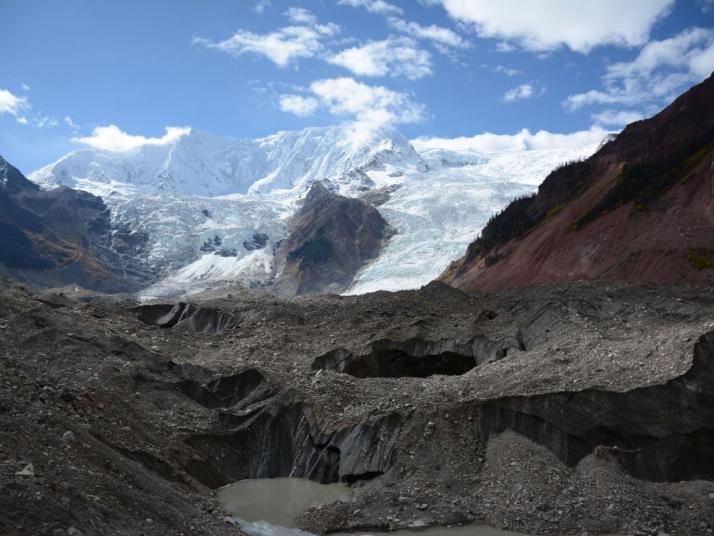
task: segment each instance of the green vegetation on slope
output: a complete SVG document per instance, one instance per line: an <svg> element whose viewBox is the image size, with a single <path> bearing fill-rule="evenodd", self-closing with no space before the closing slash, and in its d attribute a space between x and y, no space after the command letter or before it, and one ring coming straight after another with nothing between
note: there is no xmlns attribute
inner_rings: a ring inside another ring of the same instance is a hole
<svg viewBox="0 0 714 536"><path fill-rule="evenodd" d="M663 159L630 165L625 165L616 183L597 204L588 211L576 218L572 225L574 229L579 230L606 213L615 209L633 200L635 208L639 210L646 210L649 205L661 197L669 188L686 179L703 158L714 150L714 131L710 131L707 136L683 150Z"/></svg>

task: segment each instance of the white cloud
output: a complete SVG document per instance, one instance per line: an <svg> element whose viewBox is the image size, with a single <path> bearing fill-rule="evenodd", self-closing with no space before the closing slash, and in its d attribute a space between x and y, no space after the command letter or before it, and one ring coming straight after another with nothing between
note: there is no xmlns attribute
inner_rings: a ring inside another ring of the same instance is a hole
<svg viewBox="0 0 714 536"><path fill-rule="evenodd" d="M348 5L354 7L361 7L366 8L369 12L383 15L394 14L402 14L403 10L397 6L382 0L339 0L339 5Z"/></svg>
<svg viewBox="0 0 714 536"><path fill-rule="evenodd" d="M603 0L582 2L570 0L530 0L525 6L521 0L440 0L449 15L458 20L474 24L480 36L511 41L528 50L537 51L554 50L564 45L577 52L586 53L599 45L640 46L647 42L653 25L670 12L675 0Z"/></svg>
<svg viewBox="0 0 714 536"><path fill-rule="evenodd" d="M506 53L514 52L518 50L515 46L505 41L499 41L496 46L496 50L497 52Z"/></svg>
<svg viewBox="0 0 714 536"><path fill-rule="evenodd" d="M643 114L637 111L615 110L604 110L604 111L590 115L597 125L617 127L623 127L630 123L637 121L643 118Z"/></svg>
<svg viewBox="0 0 714 536"><path fill-rule="evenodd" d="M601 104L609 105L616 104L632 106L655 102L660 104L671 100L686 87L700 81L711 74L714 69L714 29L690 28L671 38L649 42L632 62L620 62L609 65L603 78L603 89L589 91L569 96L563 104L572 111L588 105Z"/></svg>
<svg viewBox="0 0 714 536"><path fill-rule="evenodd" d="M31 89L32 88L28 85L24 83L22 83L21 86L22 90L26 92L29 92Z"/></svg>
<svg viewBox="0 0 714 536"><path fill-rule="evenodd" d="M330 63L344 67L356 75L373 77L392 76L403 76L412 80L418 79L432 74L432 67L430 54L426 50L420 49L414 40L406 37L398 38L391 37L382 41L371 41L364 45L346 49L327 59Z"/></svg>
<svg viewBox="0 0 714 536"><path fill-rule="evenodd" d="M239 29L231 38L216 43L204 38L194 38L193 43L213 49L221 50L237 57L249 53L261 55L269 59L280 67L285 67L298 58L309 58L318 54L323 49L322 40L336 35L340 29L338 25L331 23L326 24L312 24L308 26L290 26L265 34L259 34ZM293 12L295 16L310 16L309 12L301 10L305 12L300 15Z"/></svg>
<svg viewBox="0 0 714 536"><path fill-rule="evenodd" d="M502 65L497 65L492 69L496 72L511 77L516 76L522 74L520 70L512 68L509 68Z"/></svg>
<svg viewBox="0 0 714 536"><path fill-rule="evenodd" d="M33 118L33 125L39 128L53 128L58 126L59 122L57 119L51 116L41 116L39 117Z"/></svg>
<svg viewBox="0 0 714 536"><path fill-rule="evenodd" d="M317 99L310 97L305 97L298 95L282 95L279 102L280 108L283 111L295 114L300 117L306 117L312 115L319 105Z"/></svg>
<svg viewBox="0 0 714 536"><path fill-rule="evenodd" d="M714 11L714 0L698 0L698 3L703 13L708 13Z"/></svg>
<svg viewBox="0 0 714 536"><path fill-rule="evenodd" d="M293 22L299 24L316 24L317 20L315 16L308 10L304 8L295 7L291 7L283 14L286 16Z"/></svg>
<svg viewBox="0 0 714 536"><path fill-rule="evenodd" d="M332 115L353 117L358 124L368 128L374 128L390 124L399 124L421 122L424 118L425 111L423 106L412 101L408 94L396 91L380 86L371 86L354 80L348 77L333 79L324 79L313 82L309 88L312 92L329 111Z"/></svg>
<svg viewBox="0 0 714 536"><path fill-rule="evenodd" d="M457 151L474 151L481 152L504 151L514 151L536 149L573 149L583 147L584 145L600 143L609 132L600 126L594 126L587 130L564 134L550 132L542 130L532 134L527 128L511 135L505 134L496 134L488 132L469 137L447 138L438 138L422 137L410 141L418 152L430 149L443 149Z"/></svg>
<svg viewBox="0 0 714 536"><path fill-rule="evenodd" d="M4 89L0 89L0 115L4 114L8 114L14 117L16 121L22 124L28 124L27 118L23 114L31 108L27 97L16 96L8 90Z"/></svg>
<svg viewBox="0 0 714 536"><path fill-rule="evenodd" d="M94 128L90 136L70 138L73 142L83 144L96 149L117 152L127 151L145 145L164 145L172 143L176 141L190 132L190 128L182 127L166 127L164 136L158 137L146 137L139 135L131 135L123 131L113 124L106 126L99 126Z"/></svg>
<svg viewBox="0 0 714 536"><path fill-rule="evenodd" d="M536 96L541 96L545 91L545 87L538 90L530 83L524 83L505 92L503 98L504 102L513 102L530 98Z"/></svg>
<svg viewBox="0 0 714 536"><path fill-rule="evenodd" d="M263 14L266 9L271 5L271 0L259 0L255 5L253 9L256 13L261 14Z"/></svg>
<svg viewBox="0 0 714 536"><path fill-rule="evenodd" d="M416 38L432 41L433 43L455 48L469 48L471 44L451 29L435 25L423 26L415 22L408 22L402 19L395 17L389 17L388 21L390 26L396 30Z"/></svg>
<svg viewBox="0 0 714 536"><path fill-rule="evenodd" d="M79 127L69 115L64 116L64 121L67 126L74 130L74 129L78 129Z"/></svg>

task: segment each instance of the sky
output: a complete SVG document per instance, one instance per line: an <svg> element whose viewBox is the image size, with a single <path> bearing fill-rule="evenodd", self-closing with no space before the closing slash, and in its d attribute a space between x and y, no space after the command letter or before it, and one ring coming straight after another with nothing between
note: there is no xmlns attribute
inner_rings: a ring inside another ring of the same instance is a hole
<svg viewBox="0 0 714 536"><path fill-rule="evenodd" d="M498 134L504 139L546 144L619 130L629 122L652 115L686 89L714 72L714 0L301 0L0 0L0 18L6 31L0 32L0 154L27 174L71 151L89 147L120 152L145 143L169 143L190 127L235 137L259 138L279 131L356 122L369 128L396 127L409 138L457 138L456 145Z"/></svg>

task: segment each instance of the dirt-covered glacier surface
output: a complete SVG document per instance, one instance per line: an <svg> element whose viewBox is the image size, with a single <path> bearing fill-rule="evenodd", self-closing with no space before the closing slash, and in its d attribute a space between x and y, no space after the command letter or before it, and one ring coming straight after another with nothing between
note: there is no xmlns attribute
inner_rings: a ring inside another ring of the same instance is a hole
<svg viewBox="0 0 714 536"><path fill-rule="evenodd" d="M714 291L604 283L534 288L512 293L468 295L436 282L420 290L352 296L317 296L282 300L254 291L203 293L188 303L137 304L131 300L47 292L37 295L5 283L0 289L0 534L238 534L222 513L211 490L240 479L294 476L325 482L345 481L354 488L353 499L303 512L299 525L314 533L476 523L532 534L709 534L714 528Z"/></svg>

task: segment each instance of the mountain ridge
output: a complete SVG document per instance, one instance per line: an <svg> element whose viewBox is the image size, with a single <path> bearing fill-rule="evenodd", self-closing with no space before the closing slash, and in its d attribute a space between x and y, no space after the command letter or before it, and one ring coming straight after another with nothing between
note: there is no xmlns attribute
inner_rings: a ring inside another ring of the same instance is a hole
<svg viewBox="0 0 714 536"><path fill-rule="evenodd" d="M477 240L470 244L464 257L452 264L442 278L449 283L466 290L493 290L582 279L619 279L657 283L680 283L708 286L714 284L714 275L707 260L714 249L714 187L711 170L714 165L714 80L713 76L687 91L654 117L630 124L614 139L606 143L589 159L557 169L546 178L534 195L516 200L490 220Z"/></svg>
<svg viewBox="0 0 714 536"><path fill-rule="evenodd" d="M315 181L322 181L331 192L351 198L381 199L379 210L392 228L398 231L372 262L363 265L347 292L416 288L429 282L463 251L492 213L515 196L526 194L558 163L592 153L594 145L568 144L562 147L527 150L509 146L473 157L473 151L463 156L452 151L449 166L436 165L430 155L426 160L403 135L394 129L383 129L367 136L346 125L280 132L257 140L227 138L194 129L165 145L152 144L120 152L78 150L30 175L46 189L59 183L100 196L111 210L112 228L123 230L120 247L134 251L139 261L153 270L155 281L141 293L147 298L170 297L232 284L262 287L273 280L278 246L289 234L288 221L298 210L302 198ZM266 236L264 248L249 251L242 246L256 235ZM202 244L219 236L222 242L221 253L202 251ZM269 161L275 173L264 175Z"/></svg>
<svg viewBox="0 0 714 536"><path fill-rule="evenodd" d="M259 139L235 138L194 129L166 144L148 144L122 151L87 149L72 152L30 174L30 179L49 189L61 184L72 187L80 186L86 180L102 183L118 182L151 191L169 191L191 195L210 196L267 192L279 189L304 188L316 180L337 179L354 169L379 167L386 165L412 166L418 169L426 169L420 157L402 134L393 129L372 130L365 139L348 125L328 127L313 127L298 131L282 131Z"/></svg>

